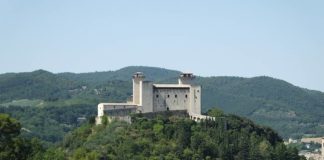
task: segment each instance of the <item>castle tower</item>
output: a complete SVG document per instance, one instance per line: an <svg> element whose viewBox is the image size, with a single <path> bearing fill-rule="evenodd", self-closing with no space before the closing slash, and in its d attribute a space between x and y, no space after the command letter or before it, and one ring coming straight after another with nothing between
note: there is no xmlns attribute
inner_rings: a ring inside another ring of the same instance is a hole
<svg viewBox="0 0 324 160"><path fill-rule="evenodd" d="M196 77L191 73L183 73L181 74L180 75L180 76L178 80L179 84L191 84L192 80Z"/></svg>
<svg viewBox="0 0 324 160"><path fill-rule="evenodd" d="M145 77L143 73L141 72L136 72L135 74L134 72L133 79L133 103L139 105L141 104L141 99L142 85L142 81L143 81Z"/></svg>

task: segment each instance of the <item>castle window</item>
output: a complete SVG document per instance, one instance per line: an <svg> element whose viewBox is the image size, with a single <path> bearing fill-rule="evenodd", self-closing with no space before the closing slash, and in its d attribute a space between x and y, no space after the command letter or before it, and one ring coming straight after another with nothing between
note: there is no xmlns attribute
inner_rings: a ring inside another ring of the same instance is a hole
<svg viewBox="0 0 324 160"><path fill-rule="evenodd" d="M167 95L168 99L170 96L171 95Z"/></svg>
<svg viewBox="0 0 324 160"><path fill-rule="evenodd" d="M186 93L185 98L188 98L188 95Z"/></svg>
<svg viewBox="0 0 324 160"><path fill-rule="evenodd" d="M158 96L160 95L156 95L156 98L160 97Z"/></svg>
<svg viewBox="0 0 324 160"><path fill-rule="evenodd" d="M175 95L175 98L177 98L177 95Z"/></svg>

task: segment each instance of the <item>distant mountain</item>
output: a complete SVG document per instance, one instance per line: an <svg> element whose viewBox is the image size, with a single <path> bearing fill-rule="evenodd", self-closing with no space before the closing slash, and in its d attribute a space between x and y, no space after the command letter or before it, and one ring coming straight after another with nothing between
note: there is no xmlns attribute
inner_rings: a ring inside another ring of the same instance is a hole
<svg viewBox="0 0 324 160"><path fill-rule="evenodd" d="M281 135L288 136L299 136L302 134L324 134L324 93L318 91L314 91L298 87L284 81L268 77L241 78L237 77L211 77L209 78L201 78L197 79L197 83L201 84L203 88L202 99L203 110L206 111L212 107L216 107L220 108L226 112L241 115L249 118L261 124L270 126L278 131Z"/></svg>
<svg viewBox="0 0 324 160"><path fill-rule="evenodd" d="M18 99L33 99L54 100L64 98L69 98L68 90L78 87L78 82L71 81L63 77L60 77L52 73L42 70L38 70L33 72L19 73L12 73L4 74L0 75L0 101L4 101Z"/></svg>
<svg viewBox="0 0 324 160"><path fill-rule="evenodd" d="M146 79L148 80L157 81L166 80L168 79L177 77L180 73L180 71L169 70L161 68L154 67L134 66L129 66L131 67L126 67L118 70L116 71L96 72L86 73L74 74L76 73L61 73L57 75L73 80L80 81L93 84L98 84L114 80L119 80L130 81L132 77L131 76L136 72L140 72L138 71L145 73Z"/></svg>
<svg viewBox="0 0 324 160"><path fill-rule="evenodd" d="M294 136L300 136L304 134L315 134L324 135L324 93L301 88L284 81L268 77L240 78L242 77L197 77L194 82L201 85L203 89L202 94L202 105L204 113L211 108L217 107L228 113L232 113L247 117L255 121L260 124L268 125L278 131L283 137ZM59 100L79 98L84 99L94 99L94 102L99 101L104 102L123 101L132 94L131 74L139 71L144 73L148 80L160 82L171 82L175 83L180 72L176 71L153 67L133 66L114 71L85 73L76 74L74 73L67 73L53 74L49 72L41 70L28 73L13 73L0 75L0 104L14 100L24 99Z"/></svg>

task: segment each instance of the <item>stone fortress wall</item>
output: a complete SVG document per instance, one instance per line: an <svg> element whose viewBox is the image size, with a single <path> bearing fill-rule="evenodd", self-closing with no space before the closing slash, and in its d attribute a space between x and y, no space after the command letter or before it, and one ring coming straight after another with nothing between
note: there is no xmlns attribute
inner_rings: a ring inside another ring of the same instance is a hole
<svg viewBox="0 0 324 160"><path fill-rule="evenodd" d="M189 97L190 93L189 88L161 88L159 89L154 89L153 95L153 110L154 112L172 110L187 110L187 106L191 105L190 104Z"/></svg>
<svg viewBox="0 0 324 160"><path fill-rule="evenodd" d="M190 118L196 120L205 119L209 118L212 119L212 117L201 115L201 87L197 85L193 85L192 81L194 78L193 74L189 73L185 73L181 74L178 80L178 84L155 84L149 81L144 81L145 77L143 73L138 72L133 75L133 91L132 100L128 102L124 103L102 103L98 104L98 115L96 119L97 124L101 124L101 116L107 115L111 119L116 119L130 121L129 114L132 113L152 113L166 111L186 111Z"/></svg>

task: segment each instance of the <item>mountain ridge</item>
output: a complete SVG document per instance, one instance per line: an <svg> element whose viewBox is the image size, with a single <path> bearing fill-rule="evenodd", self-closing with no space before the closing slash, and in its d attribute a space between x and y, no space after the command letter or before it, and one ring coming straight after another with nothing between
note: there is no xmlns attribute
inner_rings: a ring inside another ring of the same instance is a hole
<svg viewBox="0 0 324 160"><path fill-rule="evenodd" d="M185 73L178 70L170 69L161 67L145 66L127 66L119 69L113 70L99 71L79 72L59 72L55 73L44 69L37 69L32 71L16 72L12 72L0 73L0 79L2 76L9 75L13 75L25 73L41 72L45 72L57 75L64 77L70 77L67 75L76 75L97 74L101 74L114 73L129 69L131 69L134 71L132 72L128 72L127 76L130 80L132 74L138 71L146 68L163 70L168 71L170 71L176 73ZM207 78L234 78L245 79L264 78L270 78L274 80L279 80L287 83L294 86L311 91L324 93L324 92L316 89L310 89L306 87L302 87L294 84L282 79L269 76L265 75L254 76L250 77L238 76L222 76L224 75L217 76L213 75L207 76L200 76L200 75L196 77ZM175 76L171 78L177 78L178 75ZM143 72L144 74L147 72Z"/></svg>

